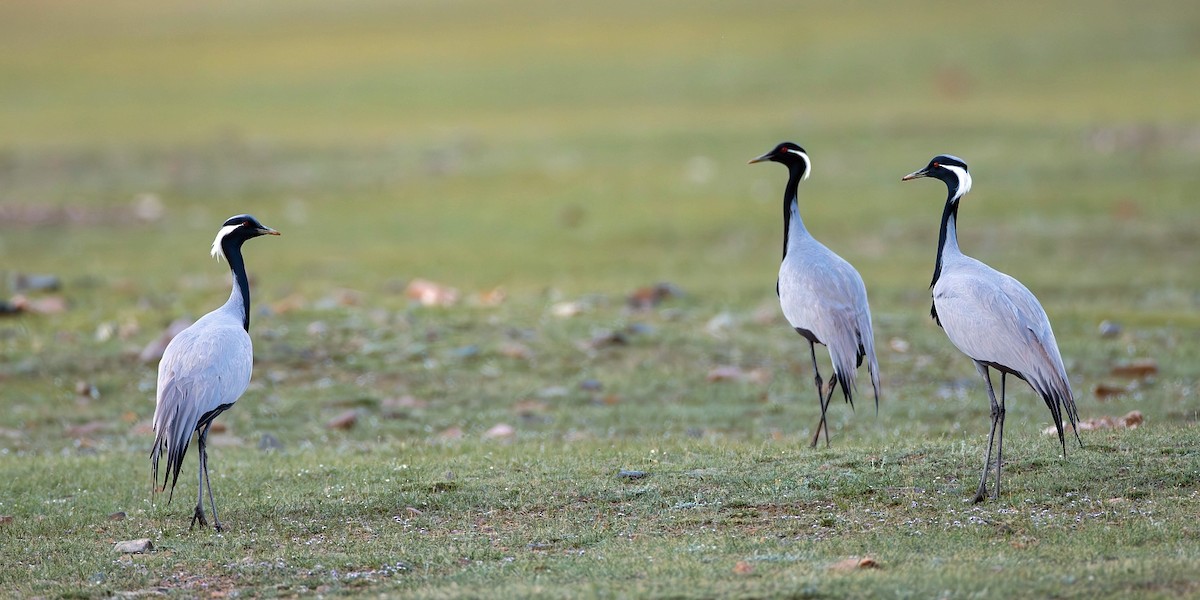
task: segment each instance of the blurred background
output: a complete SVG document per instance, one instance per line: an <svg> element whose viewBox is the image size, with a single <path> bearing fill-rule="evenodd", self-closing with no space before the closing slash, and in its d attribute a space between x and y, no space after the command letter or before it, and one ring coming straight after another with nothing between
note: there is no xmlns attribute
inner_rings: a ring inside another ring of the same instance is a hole
<svg viewBox="0 0 1200 600"><path fill-rule="evenodd" d="M1129 595L1193 593L1200 369L1200 3L1195 0L815 1L298 0L3 0L0 15L0 539L0 587L23 596L366 594L368 585L410 597L563 595L832 596ZM962 503L977 479L988 425L986 393L972 366L929 318L929 288L946 188L936 181L899 182L941 152L968 161L975 185L959 211L961 249L1024 282L1045 304L1088 426L1064 461L1046 407L1023 385L1009 380L1004 496L974 508ZM196 462L188 456L174 505L151 495L148 460L158 361L170 333L226 301L230 271L208 255L222 221L249 212L284 234L247 243L256 372L246 395L213 424L211 477L229 532L185 534ZM782 238L782 166L745 163L786 139L806 147L814 166L799 198L807 229L860 270L869 291L884 389L877 413L861 379L855 411L835 401L828 411L832 450L808 450L819 416L807 346L783 320L774 291ZM157 552L117 558L114 541L152 537Z"/></svg>
<svg viewBox="0 0 1200 600"><path fill-rule="evenodd" d="M148 418L154 365L129 359L178 315L198 316L224 300L229 273L207 256L212 236L225 217L249 211L285 236L247 246L264 365L280 367L266 385L288 381L284 367L323 357L333 384L364 390L364 383L338 377L364 346L360 332L428 319L468 330L488 321L535 329L555 303L597 296L613 302L578 329L623 322L622 298L637 287L667 281L686 294L684 330L698 331L724 310L754 328L744 345L708 338L712 361L785 364L806 353L778 316L773 290L781 239L782 167L744 164L784 139L807 147L815 167L801 191L801 212L814 235L857 266L868 284L880 338L929 340L922 350L952 360L954 376L974 377L928 320L928 289L945 189L933 182L900 183L899 178L944 151L967 159L976 184L960 215L963 250L1024 281L1045 303L1068 355L1142 356L1136 344L1099 348L1098 322L1143 326L1181 379L1168 396L1177 415L1186 416L1195 381L1195 346L1171 350L1200 329L1200 218L1195 195L1200 179L1200 4L1191 1L963 2L678 2L430 1L82 2L52 1L0 3L0 262L11 299L26 292L18 274L53 274L65 306L0 321L5 401L34 398L44 406L73 406L78 378ZM465 298L508 298L500 312L421 313L404 291L415 277L455 287ZM425 328L408 325L401 338L374 339L381 355L436 357L478 344L490 355L488 332L421 345ZM423 380L428 394L446 394L448 380L409 375L372 385L382 397ZM8 414L8 429L62 420L30 410ZM464 376L495 387L494 372L470 366ZM578 367L568 355L556 368L570 376L603 366ZM786 377L772 393L806 398ZM910 367L883 359L898 386ZM547 352L578 334L544 337ZM383 360L361 370L403 371ZM1071 364L1085 378L1105 367ZM681 347L664 332L668 353ZM539 385L525 380L513 396Z"/></svg>
<svg viewBox="0 0 1200 600"><path fill-rule="evenodd" d="M977 187L963 220L966 247L1003 263L1054 254L1025 268L1027 276L1048 283L1068 265L1075 280L1124 287L1180 285L1195 264L1195 166L1200 147L1200 7L1190 2L1075 2L967 6L953 2L891 3L703 2L460 2L9 2L0 7L0 201L5 209L2 253L8 269L54 269L67 262L154 286L153 273L202 270L209 229L232 213L253 212L292 236L251 263L262 277L355 283L355 277L429 275L461 285L562 286L581 291L658 276L721 294L758 293L771 287L783 169L743 163L785 138L807 146L815 173L804 189L804 212L817 235L868 272L918 290L931 261L942 192L933 185L900 185L897 179L940 151L960 154L973 166ZM139 200L158 220L146 228L120 215ZM20 218L31 208L86 212L87 218ZM995 236L1018 231L1029 235L1017 244Z"/></svg>

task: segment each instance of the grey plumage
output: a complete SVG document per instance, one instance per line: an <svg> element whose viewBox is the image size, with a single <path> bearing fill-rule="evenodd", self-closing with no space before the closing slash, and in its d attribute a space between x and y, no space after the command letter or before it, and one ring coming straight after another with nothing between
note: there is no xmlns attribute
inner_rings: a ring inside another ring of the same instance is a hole
<svg viewBox="0 0 1200 600"><path fill-rule="evenodd" d="M813 237L805 227L799 212L797 191L799 181L807 178L811 169L809 158L803 148L785 141L769 152L750 161L752 163L766 161L780 162L789 168L789 179L784 191L784 249L777 282L777 292L782 310L790 325L809 342L821 415L811 446L816 446L823 427L828 447L829 441L826 411L835 388L840 385L846 402L853 405L857 369L866 358L877 410L879 398L879 370L874 348L871 318L865 285L860 275L850 264ZM833 376L825 389L816 359L815 344L827 345L833 369Z"/></svg>
<svg viewBox="0 0 1200 600"><path fill-rule="evenodd" d="M1076 427L1077 410L1065 367L1047 315L1035 296L1019 281L963 254L958 246L956 225L959 202L970 189L972 180L965 161L949 155L938 155L923 169L905 176L904 180L926 177L938 178L946 183L949 193L942 219L937 260L932 285L933 305L931 313L954 345L974 361L977 370L985 380L991 406L992 425L983 471L974 501L985 499L993 445L998 438L994 497L999 495L1003 455L1003 432L1005 416L1005 384L1007 375L1013 375L1027 382L1044 401L1051 413L1064 454L1066 450L1062 416L1065 411L1077 439L1082 447ZM994 368L1001 373L1001 396L997 403L988 368Z"/></svg>
<svg viewBox="0 0 1200 600"><path fill-rule="evenodd" d="M225 304L204 316L173 338L167 347L159 364L155 410L153 425L156 437L150 453L154 481L157 487L160 457L166 455L166 473L163 480L163 489L170 482L170 501L192 433L196 432L199 455L199 484L198 499L192 522L207 526L203 508L204 488L208 488L215 529L221 529L208 479L206 441L213 419L233 405L247 388L251 378L253 359L252 343L249 334L249 289L240 247L244 241L262 235L278 235L277 231L264 226L248 215L238 215L225 222L213 243L212 256L225 258L229 264L233 281L231 295Z"/></svg>

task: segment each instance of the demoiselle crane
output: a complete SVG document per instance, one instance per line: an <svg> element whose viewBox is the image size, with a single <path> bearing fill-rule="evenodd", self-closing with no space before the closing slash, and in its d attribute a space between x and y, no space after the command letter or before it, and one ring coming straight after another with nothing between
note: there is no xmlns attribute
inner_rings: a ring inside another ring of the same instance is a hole
<svg viewBox="0 0 1200 600"><path fill-rule="evenodd" d="M204 490L207 486L215 530L221 530L209 480L206 439L213 420L237 401L250 383L253 360L252 343L248 333L250 308L249 287L241 248L245 241L263 235L279 235L278 231L263 225L251 215L237 215L225 221L212 244L211 255L226 260L232 273L232 293L224 305L202 317L171 340L159 363L155 412L153 426L156 436L150 455L154 481L157 487L160 456L166 455L166 472L163 479L163 489L170 482L170 502L192 434L196 432L199 455L199 484L198 499L190 529L198 522L203 527L208 526L203 509Z"/></svg>
<svg viewBox="0 0 1200 600"><path fill-rule="evenodd" d="M767 161L780 163L788 168L789 176L784 192L783 212L784 222L783 254L777 281L777 293L784 316L792 327L809 343L821 416L811 446L816 447L823 427L828 448L829 438L826 411L836 387L840 385L846 402L852 405L857 368L867 359L877 410L879 399L879 370L874 348L871 318L865 286L861 277L851 265L814 238L805 227L799 213L797 191L799 182L808 178L811 168L809 156L802 147L790 142L783 142L770 151L748 162L752 164ZM815 351L815 344L827 345L834 371L826 391L821 377Z"/></svg>
<svg viewBox="0 0 1200 600"><path fill-rule="evenodd" d="M938 155L925 167L903 177L903 181L927 177L939 179L947 185L948 194L941 222L936 263L931 285L933 297L931 315L958 349L972 359L979 374L984 378L991 406L991 427L983 472L973 501L980 502L985 498L994 441L997 448L995 498L999 496L1003 454L1003 435L1005 416L1005 381L1008 374L1027 382L1046 404L1054 421L1064 456L1066 452L1062 416L1064 411L1082 448L1077 428L1077 411L1066 370L1046 313L1034 295L1020 282L961 252L957 241L956 223L960 201L971 188L972 179L965 161L950 155ZM992 384L989 367L1001 373L1001 395L998 403Z"/></svg>

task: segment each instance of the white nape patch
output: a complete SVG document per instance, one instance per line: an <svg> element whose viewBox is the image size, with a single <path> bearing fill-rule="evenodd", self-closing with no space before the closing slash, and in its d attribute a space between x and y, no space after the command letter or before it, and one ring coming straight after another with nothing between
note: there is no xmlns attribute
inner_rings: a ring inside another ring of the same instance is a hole
<svg viewBox="0 0 1200 600"><path fill-rule="evenodd" d="M801 151L788 148L787 151L801 157L805 162L806 167L801 179L806 180L809 176L811 172L811 161L808 155Z"/></svg>
<svg viewBox="0 0 1200 600"><path fill-rule="evenodd" d="M956 166L943 164L941 166L955 174L959 181L953 200L957 201L970 191L972 184L972 178L969 172L964 168Z"/></svg>
<svg viewBox="0 0 1200 600"><path fill-rule="evenodd" d="M211 256L218 260L226 259L221 244L224 237L241 226L240 223L236 225L230 225L222 227L217 234L212 245L211 252Z"/></svg>

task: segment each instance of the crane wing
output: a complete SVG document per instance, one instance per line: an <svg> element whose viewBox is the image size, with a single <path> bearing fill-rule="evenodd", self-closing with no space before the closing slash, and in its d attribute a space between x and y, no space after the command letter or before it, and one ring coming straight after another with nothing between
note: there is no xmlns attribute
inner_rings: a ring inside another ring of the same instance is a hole
<svg viewBox="0 0 1200 600"><path fill-rule="evenodd" d="M934 288L934 303L943 328L953 344L972 359L1004 367L1018 373L1041 394L1057 390L1069 396L1070 390L1064 365L1046 313L1034 295L1019 281L973 259L944 272Z"/></svg>
<svg viewBox="0 0 1200 600"><path fill-rule="evenodd" d="M878 367L874 350L872 326L865 285L860 275L849 263L814 239L802 248L792 247L780 269L780 300L785 316L793 327L811 332L819 341L828 347L833 365L844 391L848 394L853 390L856 369L867 357L876 399L878 400Z"/></svg>
<svg viewBox="0 0 1200 600"><path fill-rule="evenodd" d="M151 451L154 478L157 486L158 458L165 449L167 456L167 473L173 490L191 435L206 415L232 405L248 387L252 369L252 346L250 338L239 322L227 322L215 313L210 313L174 338L168 346L159 365L156 407L153 423L156 439Z"/></svg>

